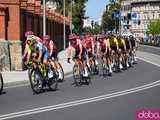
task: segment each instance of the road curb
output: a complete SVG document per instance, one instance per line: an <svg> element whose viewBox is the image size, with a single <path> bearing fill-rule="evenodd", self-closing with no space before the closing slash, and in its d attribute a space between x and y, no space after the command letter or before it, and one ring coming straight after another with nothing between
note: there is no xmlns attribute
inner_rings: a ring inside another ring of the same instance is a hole
<svg viewBox="0 0 160 120"><path fill-rule="evenodd" d="M4 88L7 88L15 86L27 85L31 84L29 82L29 80L21 80L23 81L18 81L14 82L4 83ZM72 74L72 72L68 72L64 74L65 76L65 77ZM64 79L64 81L65 81L65 80Z"/></svg>

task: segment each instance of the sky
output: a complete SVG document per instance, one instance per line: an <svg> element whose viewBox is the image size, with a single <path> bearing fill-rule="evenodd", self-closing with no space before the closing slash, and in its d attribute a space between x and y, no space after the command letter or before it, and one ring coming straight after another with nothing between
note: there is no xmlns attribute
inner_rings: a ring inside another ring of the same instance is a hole
<svg viewBox="0 0 160 120"><path fill-rule="evenodd" d="M95 21L100 22L101 18L102 15L104 10L105 10L106 6L107 5L109 0L88 0L88 2L86 4L86 16L87 16L91 19Z"/></svg>

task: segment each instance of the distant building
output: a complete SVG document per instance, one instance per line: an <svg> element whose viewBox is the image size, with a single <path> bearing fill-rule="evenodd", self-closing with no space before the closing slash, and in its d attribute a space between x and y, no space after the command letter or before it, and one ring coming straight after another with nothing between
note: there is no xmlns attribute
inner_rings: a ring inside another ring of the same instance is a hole
<svg viewBox="0 0 160 120"><path fill-rule="evenodd" d="M152 20L160 19L160 0L122 0L121 3L122 6L121 11L122 15L121 30L123 31L125 28L128 29L136 35L134 36L141 37L145 37L148 25Z"/></svg>

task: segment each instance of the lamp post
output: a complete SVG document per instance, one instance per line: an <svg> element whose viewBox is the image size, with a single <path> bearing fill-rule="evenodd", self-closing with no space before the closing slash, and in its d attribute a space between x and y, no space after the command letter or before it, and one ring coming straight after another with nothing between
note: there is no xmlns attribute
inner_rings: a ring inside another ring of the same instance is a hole
<svg viewBox="0 0 160 120"><path fill-rule="evenodd" d="M70 29L71 35L72 33L72 17L73 7L72 9L73 5L73 1L71 0L71 18Z"/></svg>
<svg viewBox="0 0 160 120"><path fill-rule="evenodd" d="M46 0L43 0L43 36L47 35L46 34Z"/></svg>
<svg viewBox="0 0 160 120"><path fill-rule="evenodd" d="M64 23L63 28L63 38L64 46L64 50L66 47L66 40L65 42L66 34L66 27L65 23L66 25L65 16L65 0L63 0L63 9L64 19L63 23L64 21L63 25Z"/></svg>

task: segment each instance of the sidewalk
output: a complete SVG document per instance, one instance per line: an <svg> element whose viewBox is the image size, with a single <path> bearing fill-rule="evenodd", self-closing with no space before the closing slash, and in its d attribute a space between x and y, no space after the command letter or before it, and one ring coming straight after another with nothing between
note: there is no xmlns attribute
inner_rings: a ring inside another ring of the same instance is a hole
<svg viewBox="0 0 160 120"><path fill-rule="evenodd" d="M152 64L156 65L160 67L160 55L158 55L146 52L138 51L136 53L138 58L142 60L144 60Z"/></svg>
<svg viewBox="0 0 160 120"><path fill-rule="evenodd" d="M160 50L160 47L151 46L147 45L144 45L140 44L140 47L145 47L152 48Z"/></svg>
<svg viewBox="0 0 160 120"><path fill-rule="evenodd" d="M10 71L12 72L8 71L4 71L6 72L2 72L3 77L5 85L6 84L14 83L23 82L29 82L28 74L27 71ZM74 65L73 62L71 64L67 63L66 52L66 50L62 51L58 54L59 61L61 64L64 70L65 75L72 73L73 65Z"/></svg>

